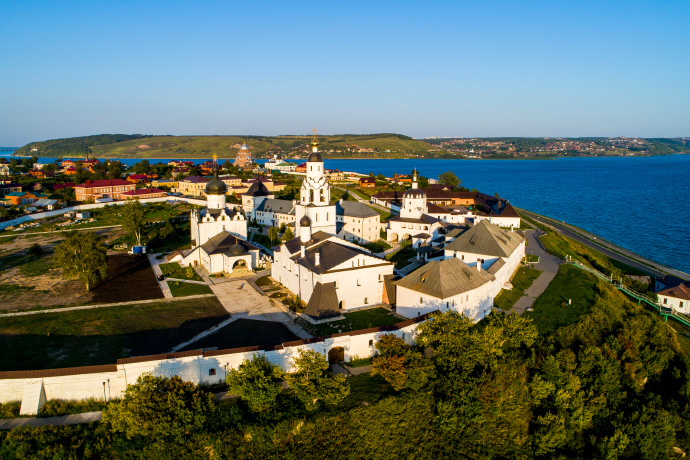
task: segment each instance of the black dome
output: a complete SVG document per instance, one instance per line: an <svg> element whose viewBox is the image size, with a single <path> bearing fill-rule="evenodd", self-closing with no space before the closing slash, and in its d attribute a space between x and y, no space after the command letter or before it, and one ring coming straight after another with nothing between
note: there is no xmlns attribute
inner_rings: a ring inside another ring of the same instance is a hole
<svg viewBox="0 0 690 460"><path fill-rule="evenodd" d="M306 215L304 215L299 222L299 225L302 227L310 227L311 225L311 219Z"/></svg>
<svg viewBox="0 0 690 460"><path fill-rule="evenodd" d="M225 183L217 178L210 180L206 185L206 195L225 195L227 191L227 187Z"/></svg>
<svg viewBox="0 0 690 460"><path fill-rule="evenodd" d="M323 162L323 160L319 152L312 152L308 158L308 162Z"/></svg>
<svg viewBox="0 0 690 460"><path fill-rule="evenodd" d="M250 186L250 187L246 193L246 195L257 196L268 196L270 193L266 186L258 179Z"/></svg>

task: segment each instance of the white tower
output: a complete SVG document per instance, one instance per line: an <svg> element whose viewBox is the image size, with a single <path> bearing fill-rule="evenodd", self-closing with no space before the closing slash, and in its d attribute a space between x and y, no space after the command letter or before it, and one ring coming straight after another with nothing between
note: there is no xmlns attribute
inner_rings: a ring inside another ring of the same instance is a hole
<svg viewBox="0 0 690 460"><path fill-rule="evenodd" d="M316 131L314 128L314 136L311 143L312 151L306 163L307 172L300 191L300 201L296 208L296 219L299 227L299 219L303 216L308 216L311 222L311 227L313 232L320 231L335 235L336 233L336 207L330 203L330 187L325 172L323 160L317 149L319 145L316 135Z"/></svg>
<svg viewBox="0 0 690 460"><path fill-rule="evenodd" d="M406 191L403 196L402 206L400 212L400 217L418 219L427 211L427 198L425 192L418 188L417 173L415 169L413 177L412 188Z"/></svg>

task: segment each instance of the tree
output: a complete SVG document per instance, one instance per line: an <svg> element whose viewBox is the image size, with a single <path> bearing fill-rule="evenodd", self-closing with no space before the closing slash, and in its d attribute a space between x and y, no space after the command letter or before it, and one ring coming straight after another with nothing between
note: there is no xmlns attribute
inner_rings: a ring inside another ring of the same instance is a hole
<svg viewBox="0 0 690 460"><path fill-rule="evenodd" d="M379 374L397 391L407 388L418 390L426 384L433 372L433 364L417 350L407 345L404 340L393 334L382 334L375 345L380 355L375 356L372 362L373 374Z"/></svg>
<svg viewBox="0 0 690 460"><path fill-rule="evenodd" d="M149 373L140 375L135 384L127 386L121 401L112 401L103 412L102 422L107 423L112 431L124 433L128 439L141 436L149 440L163 438L180 442L195 433L202 432L209 426L217 412L218 406L212 393L201 390L193 383L183 381L180 377L156 377Z"/></svg>
<svg viewBox="0 0 690 460"><path fill-rule="evenodd" d="M149 160L143 160L140 162L138 162L133 166L135 173L140 174L144 174L148 173L151 169L151 167L148 161Z"/></svg>
<svg viewBox="0 0 690 460"><path fill-rule="evenodd" d="M63 276L68 279L80 279L85 282L87 291L89 291L92 284L97 282L105 277L107 269L107 250L102 238L94 232L82 231L73 231L68 234L66 240L56 247L54 253L54 262L56 266L62 269Z"/></svg>
<svg viewBox="0 0 690 460"><path fill-rule="evenodd" d="M281 391L281 386L283 373L279 366L271 364L264 354L254 354L251 360L246 360L240 365L238 369L234 369L229 372L226 378L229 390L240 395L241 398L246 401L250 409L255 412L262 412L267 410L274 406L277 398Z"/></svg>
<svg viewBox="0 0 690 460"><path fill-rule="evenodd" d="M386 177L382 174L381 173L376 176L376 178L377 180L382 181L386 181Z"/></svg>
<svg viewBox="0 0 690 460"><path fill-rule="evenodd" d="M268 236L271 242L271 244L275 244L274 243L277 238L279 231L278 227L273 226L268 229Z"/></svg>
<svg viewBox="0 0 690 460"><path fill-rule="evenodd" d="M144 215L144 207L142 203L137 200L128 199L122 206L122 227L131 237L135 239L137 245L141 245L142 233L143 233L145 220Z"/></svg>
<svg viewBox="0 0 690 460"><path fill-rule="evenodd" d="M350 394L350 387L343 374L334 375L329 372L329 365L324 355L313 350L298 349L299 356L293 359L295 372L286 374L285 379L295 395L305 406L307 410L316 410L322 402L329 405L337 405Z"/></svg>
<svg viewBox="0 0 690 460"><path fill-rule="evenodd" d="M288 241L294 238L294 234L291 228L291 227L288 226L285 231L282 237L283 242L284 241Z"/></svg>
<svg viewBox="0 0 690 460"><path fill-rule="evenodd" d="M439 177L439 183L443 185L449 186L454 188L460 186L461 182L453 172L448 171L443 173Z"/></svg>
<svg viewBox="0 0 690 460"><path fill-rule="evenodd" d="M122 164L118 161L109 161L108 164L107 168L108 172L108 177L111 179L120 179L122 175L123 171Z"/></svg>

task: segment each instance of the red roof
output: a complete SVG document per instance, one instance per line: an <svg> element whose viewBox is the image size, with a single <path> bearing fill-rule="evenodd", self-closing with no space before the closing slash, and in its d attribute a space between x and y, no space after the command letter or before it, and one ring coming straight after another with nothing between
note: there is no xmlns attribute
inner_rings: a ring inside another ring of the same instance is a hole
<svg viewBox="0 0 690 460"><path fill-rule="evenodd" d="M137 189L128 191L121 194L121 195L132 196L140 195L155 194L159 193L166 194L168 194L164 191L156 188L143 188L141 189Z"/></svg>
<svg viewBox="0 0 690 460"><path fill-rule="evenodd" d="M102 187L124 185L129 185L127 186L134 185L130 182L122 179L108 179L104 180L97 180L93 181L88 179L85 183L75 186L78 187L85 188Z"/></svg>
<svg viewBox="0 0 690 460"><path fill-rule="evenodd" d="M55 184L53 187L54 190L57 190L71 187L75 187L76 184L75 183L67 182L69 183Z"/></svg>

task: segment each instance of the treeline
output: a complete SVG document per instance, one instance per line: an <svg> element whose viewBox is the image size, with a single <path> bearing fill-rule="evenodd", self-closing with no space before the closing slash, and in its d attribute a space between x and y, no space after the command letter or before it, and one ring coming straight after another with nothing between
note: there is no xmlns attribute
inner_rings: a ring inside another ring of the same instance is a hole
<svg viewBox="0 0 690 460"><path fill-rule="evenodd" d="M20 148L16 151L16 155L26 156L37 155L43 157L59 157L82 156L90 155L92 152L91 147L97 145L105 145L143 138L152 137L152 135L134 134L129 135L125 134L103 134L97 135L60 139L48 140L40 142L32 142ZM32 148L37 148L39 152L32 152Z"/></svg>
<svg viewBox="0 0 690 460"><path fill-rule="evenodd" d="M338 389L321 371L308 373L326 379L315 385L306 374L291 376L291 391L274 391L279 378L270 364L256 361L228 380L243 399L219 403L195 389L162 393L145 386L107 412L106 422L82 426L23 428L0 433L0 457L9 459L42 458L275 458L287 459L390 458L442 459L449 458L622 459L682 458L689 451L690 439L688 362L674 331L662 320L587 273L567 274L590 286L593 293L581 315L549 333L539 334L537 326L544 315L558 315L569 308L567 299L558 298L541 316L493 314L477 324L455 313L441 314L419 326L418 347L408 347L390 338L375 344L381 354L373 361L375 374L347 379L349 388ZM350 393L345 399L327 399L336 393Z"/></svg>

